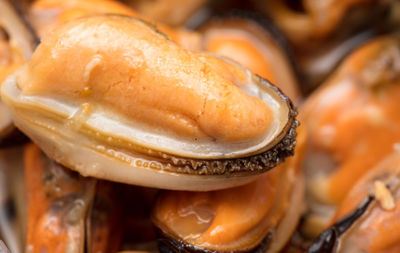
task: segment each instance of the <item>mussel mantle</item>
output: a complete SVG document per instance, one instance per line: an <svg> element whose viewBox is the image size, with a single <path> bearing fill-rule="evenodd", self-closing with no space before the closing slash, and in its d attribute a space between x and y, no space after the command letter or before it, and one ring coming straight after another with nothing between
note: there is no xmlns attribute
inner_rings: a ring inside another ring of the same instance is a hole
<svg viewBox="0 0 400 253"><path fill-rule="evenodd" d="M222 58L206 54L183 50L153 26L138 19L113 15L104 15L78 19L61 26L42 41L28 65L7 80L2 87L2 98L13 112L16 125L39 145L52 159L85 175L133 184L170 189L203 190L219 189L242 184L254 179L255 175L274 167L294 152L295 140L296 112L291 102L278 88L235 63Z"/></svg>

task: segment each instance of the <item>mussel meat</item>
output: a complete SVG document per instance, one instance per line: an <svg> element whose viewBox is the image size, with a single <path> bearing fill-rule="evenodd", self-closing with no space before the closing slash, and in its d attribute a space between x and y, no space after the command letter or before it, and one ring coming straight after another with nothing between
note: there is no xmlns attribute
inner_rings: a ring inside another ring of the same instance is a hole
<svg viewBox="0 0 400 253"><path fill-rule="evenodd" d="M398 217L400 210L400 159L399 150L395 150L357 181L340 205L331 222L335 224L333 227L339 223L347 219L348 229L344 231L336 236L329 239L325 237L325 241L335 246L323 252L356 252L381 253L398 252L400 248L399 240L400 236L398 232L400 225L398 221ZM312 246L316 249L309 252L318 252L316 245Z"/></svg>
<svg viewBox="0 0 400 253"><path fill-rule="evenodd" d="M320 214L315 216L316 220L320 220L325 228L333 214L336 206L340 204L358 179L376 165L383 158L392 151L393 145L400 141L400 134L398 130L400 121L397 111L398 103L400 96L400 40L394 36L385 36L371 41L351 54L341 65L334 75L306 101L302 116L310 134L309 150L305 160L305 167L309 180L309 190L311 202L311 209Z"/></svg>
<svg viewBox="0 0 400 253"><path fill-rule="evenodd" d="M203 50L230 58L234 60L262 77L267 79L276 85L295 102L299 100L300 94L295 75L293 71L291 61L289 60L287 47L283 45L283 40L272 27L267 25L267 21L252 13L246 13L237 13L212 19L201 26L200 29L202 36L202 46Z"/></svg>
<svg viewBox="0 0 400 253"><path fill-rule="evenodd" d="M296 112L290 100L275 86L232 61L204 53L197 53L184 50L153 26L139 19L117 15L104 15L77 19L55 29L38 47L28 65L6 80L2 86L2 97L13 113L16 125L44 150L48 156L60 163L85 175L122 182L160 188L194 190L202 191L230 187L254 180L256 175L276 166L294 151L297 122L295 118Z"/></svg>
<svg viewBox="0 0 400 253"><path fill-rule="evenodd" d="M299 128L298 142L295 155L276 168L260 176L257 180L246 185L218 191L204 192L164 191L157 197L152 216L153 222L157 227L160 235L159 244L159 252L279 252L285 245L294 231L302 213L302 207L304 200L304 180L301 165L304 152L306 138L304 129Z"/></svg>

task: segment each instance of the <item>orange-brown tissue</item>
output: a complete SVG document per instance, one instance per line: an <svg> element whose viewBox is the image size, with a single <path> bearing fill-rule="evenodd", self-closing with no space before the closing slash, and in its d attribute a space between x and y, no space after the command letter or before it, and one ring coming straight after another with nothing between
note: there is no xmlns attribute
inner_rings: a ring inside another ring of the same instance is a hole
<svg viewBox="0 0 400 253"><path fill-rule="evenodd" d="M64 97L75 102L87 102L113 109L137 123L196 139L207 138L223 141L243 141L263 136L269 129L272 119L272 111L262 100L248 95L239 88L245 80L245 74L243 70L220 59L205 55L184 50L148 23L133 18L105 15L78 19L61 26L44 38L34 54L30 62L17 79L18 86L24 94Z"/></svg>

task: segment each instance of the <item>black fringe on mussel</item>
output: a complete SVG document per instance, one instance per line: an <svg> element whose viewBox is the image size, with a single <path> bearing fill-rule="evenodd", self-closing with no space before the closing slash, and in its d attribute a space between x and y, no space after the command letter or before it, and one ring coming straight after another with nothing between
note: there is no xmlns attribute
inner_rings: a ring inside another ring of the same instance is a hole
<svg viewBox="0 0 400 253"><path fill-rule="evenodd" d="M320 234L320 236L314 241L310 247L307 252L310 253L329 253L334 252L335 248L339 243L342 235L365 213L375 197L369 196L356 210L337 222Z"/></svg>
<svg viewBox="0 0 400 253"><path fill-rule="evenodd" d="M219 251L202 248L195 245L190 244L179 239L174 238L171 236L166 234L160 229L156 227L156 232L159 238L158 241L158 248L161 253L226 253L261 253L266 252L269 246L271 239L271 233L268 233L264 238L260 244L251 249L245 250L223 251Z"/></svg>

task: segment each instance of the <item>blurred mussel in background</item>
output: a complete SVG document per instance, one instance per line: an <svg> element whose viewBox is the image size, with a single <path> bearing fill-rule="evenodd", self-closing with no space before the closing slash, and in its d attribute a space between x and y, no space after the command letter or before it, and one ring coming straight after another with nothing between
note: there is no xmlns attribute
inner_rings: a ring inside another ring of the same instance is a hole
<svg viewBox="0 0 400 253"><path fill-rule="evenodd" d="M312 90L328 77L345 56L371 38L383 33L387 33L397 29L400 21L398 12L399 6L398 1L386 0L332 0L323 1L305 0L284 1L276 0L268 1L257 1L257 6L265 12L281 30L290 42L293 50L302 80L306 86L304 88L307 93Z"/></svg>
<svg viewBox="0 0 400 253"><path fill-rule="evenodd" d="M387 35L372 40L349 55L327 81L309 97L303 108L303 121L310 133L308 150L305 160L304 167L308 180L308 202L309 210L302 228L310 237L314 237L330 224L347 215L369 194L376 199L383 199L379 196L383 190L391 198L390 189L384 178L381 183L378 175L371 184L362 183L367 175L391 153L396 152L400 136L398 129L399 119L396 111L399 101L398 95L400 76L400 37ZM373 250L376 248L383 249L392 247L385 241L381 241L370 248L366 242L356 247L364 247L366 252L384 252ZM384 221L379 217L372 216L368 213L362 216L370 221L374 220L384 226ZM361 194L354 201L354 193L360 184L364 184L365 194ZM392 215L395 211L382 208L383 215ZM371 231L378 231L373 227L368 227L370 223L364 223L363 227ZM341 243L336 244L344 247L342 252L352 252L348 247ZM397 177L392 172L386 171L387 177ZM382 235L392 229L388 227L387 231L379 231ZM354 227L360 222L356 218Z"/></svg>
<svg viewBox="0 0 400 253"><path fill-rule="evenodd" d="M263 17L252 12L238 11L234 11L223 16L220 15L209 20L202 24L198 29L202 36L202 50L229 58L236 61L262 77L266 78L276 85L294 101L298 103L301 96L297 80L290 57L290 52L288 52L288 46L282 39L278 31L267 22Z"/></svg>
<svg viewBox="0 0 400 253"><path fill-rule="evenodd" d="M27 252L39 252L44 250L48 252L117 252L123 248L131 248L143 250L153 250L157 248L153 242L156 238L148 215L156 190L123 185L84 177L78 173L64 167L48 158L37 146L30 144L24 150L26 188L27 186L28 215L26 248Z"/></svg>

